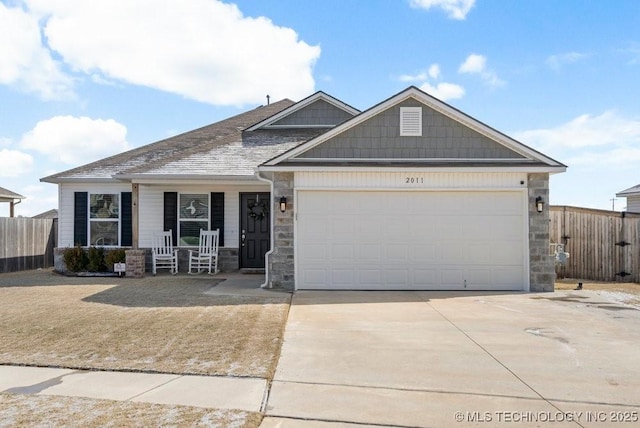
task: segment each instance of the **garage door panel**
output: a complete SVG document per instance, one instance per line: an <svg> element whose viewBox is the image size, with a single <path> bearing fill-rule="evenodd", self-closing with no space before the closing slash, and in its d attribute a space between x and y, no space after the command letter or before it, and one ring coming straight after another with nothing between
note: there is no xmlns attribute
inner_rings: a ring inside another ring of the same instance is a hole
<svg viewBox="0 0 640 428"><path fill-rule="evenodd" d="M306 260L308 264L318 263L323 264L327 260L328 252L328 245L320 243L321 244L311 244L303 246L299 251L299 257L304 260Z"/></svg>
<svg viewBox="0 0 640 428"><path fill-rule="evenodd" d="M435 264L438 260L438 249L435 243L429 244L415 244L411 246L410 255L409 259L412 263L410 264L419 266L427 264L428 265Z"/></svg>
<svg viewBox="0 0 640 428"><path fill-rule="evenodd" d="M380 244L362 244L357 246L357 256L359 260L365 263L370 262L375 262L379 263L384 261L384 258L382 256L382 248Z"/></svg>
<svg viewBox="0 0 640 428"><path fill-rule="evenodd" d="M299 191L297 197L296 273L297 288L383 289L482 289L522 290L526 281L524 273L525 247L526 193L510 191L410 192Z"/></svg>
<svg viewBox="0 0 640 428"><path fill-rule="evenodd" d="M379 287L383 283L380 269L365 269L367 268L358 270L358 284L364 286L369 286L373 288Z"/></svg>
<svg viewBox="0 0 640 428"><path fill-rule="evenodd" d="M343 288L350 286L354 283L354 269L332 269L331 275L332 283L336 286Z"/></svg>
<svg viewBox="0 0 640 428"><path fill-rule="evenodd" d="M382 274L385 285L392 289L401 289L406 286L409 282L409 272L405 269L399 269L389 268L384 270Z"/></svg>
<svg viewBox="0 0 640 428"><path fill-rule="evenodd" d="M437 285L437 273L436 269L427 269L415 268L413 272L414 284L421 286L433 287Z"/></svg>
<svg viewBox="0 0 640 428"><path fill-rule="evenodd" d="M406 244L388 244L383 247L384 254L386 261L390 262L394 262L405 263L409 258L409 246Z"/></svg>
<svg viewBox="0 0 640 428"><path fill-rule="evenodd" d="M350 244L336 244L332 245L331 250L331 260L338 260L353 261L355 257L355 249L353 244L349 243Z"/></svg>

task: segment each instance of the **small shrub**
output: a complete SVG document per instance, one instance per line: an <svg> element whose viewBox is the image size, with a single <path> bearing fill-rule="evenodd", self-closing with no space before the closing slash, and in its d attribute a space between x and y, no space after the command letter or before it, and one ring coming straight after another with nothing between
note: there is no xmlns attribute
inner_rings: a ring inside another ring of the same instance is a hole
<svg viewBox="0 0 640 428"><path fill-rule="evenodd" d="M125 249L120 248L118 249L109 250L105 256L105 262L108 270L113 270L113 265L116 263L124 263L126 260L126 254Z"/></svg>
<svg viewBox="0 0 640 428"><path fill-rule="evenodd" d="M90 247L88 251L88 264L87 268L89 272L102 272L106 271L105 259L104 248L100 247Z"/></svg>
<svg viewBox="0 0 640 428"><path fill-rule="evenodd" d="M65 249L63 256L64 261L67 268L70 272L76 272L85 271L87 267L89 261L87 255L84 250L79 244L75 247Z"/></svg>

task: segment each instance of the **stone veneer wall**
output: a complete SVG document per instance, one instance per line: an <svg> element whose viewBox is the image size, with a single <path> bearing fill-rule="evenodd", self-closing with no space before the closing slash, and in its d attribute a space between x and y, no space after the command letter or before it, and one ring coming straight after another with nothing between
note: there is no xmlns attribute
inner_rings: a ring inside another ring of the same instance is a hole
<svg viewBox="0 0 640 428"><path fill-rule="evenodd" d="M528 204L529 226L530 291L535 292L550 291L554 291L555 275L555 263L554 256L549 255L549 241L550 237L549 228L549 174L545 173L528 174ZM535 201L538 196L542 197L545 205L542 213L537 212Z"/></svg>
<svg viewBox="0 0 640 428"><path fill-rule="evenodd" d="M273 199L274 203L272 207L274 226L272 239L274 251L267 257L268 274L267 283L269 288L276 288L292 290L295 288L294 271L294 179L293 173L274 173L273 179L274 185L273 192ZM279 201L282 196L287 197L287 208L284 213L280 212Z"/></svg>

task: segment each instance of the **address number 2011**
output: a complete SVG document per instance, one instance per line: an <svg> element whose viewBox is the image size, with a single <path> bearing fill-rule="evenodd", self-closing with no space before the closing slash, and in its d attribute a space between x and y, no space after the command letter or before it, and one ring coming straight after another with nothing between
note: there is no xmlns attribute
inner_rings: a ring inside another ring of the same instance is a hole
<svg viewBox="0 0 640 428"><path fill-rule="evenodd" d="M405 184L424 184L424 177L411 177L407 176L406 178L405 176Z"/></svg>

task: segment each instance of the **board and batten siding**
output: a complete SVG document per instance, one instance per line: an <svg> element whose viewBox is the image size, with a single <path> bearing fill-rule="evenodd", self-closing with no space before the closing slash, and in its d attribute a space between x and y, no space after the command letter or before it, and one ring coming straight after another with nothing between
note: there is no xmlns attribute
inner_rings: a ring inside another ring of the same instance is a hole
<svg viewBox="0 0 640 428"><path fill-rule="evenodd" d="M224 192L224 248L239 248L239 194L245 192L269 192L269 186L256 184L248 185L202 186L170 186L144 185L140 184L139 189L139 214L140 220L139 245L142 249L151 247L153 234L164 229L164 192L170 192L204 194L208 194L212 192Z"/></svg>
<svg viewBox="0 0 640 428"><path fill-rule="evenodd" d="M338 173L326 172L295 172L295 189L334 189L372 190L391 189L414 190L448 190L493 189L497 190L504 189L527 189L527 173L470 173L445 172L441 173L409 172L342 172Z"/></svg>
<svg viewBox="0 0 640 428"><path fill-rule="evenodd" d="M89 184L72 184L64 183L59 185L59 198L58 207L59 211L58 224L58 247L71 247L75 245L74 240L74 196L75 192L100 193L109 194L127 192L131 192L131 185L125 183L121 184L116 183L112 184L107 183Z"/></svg>

